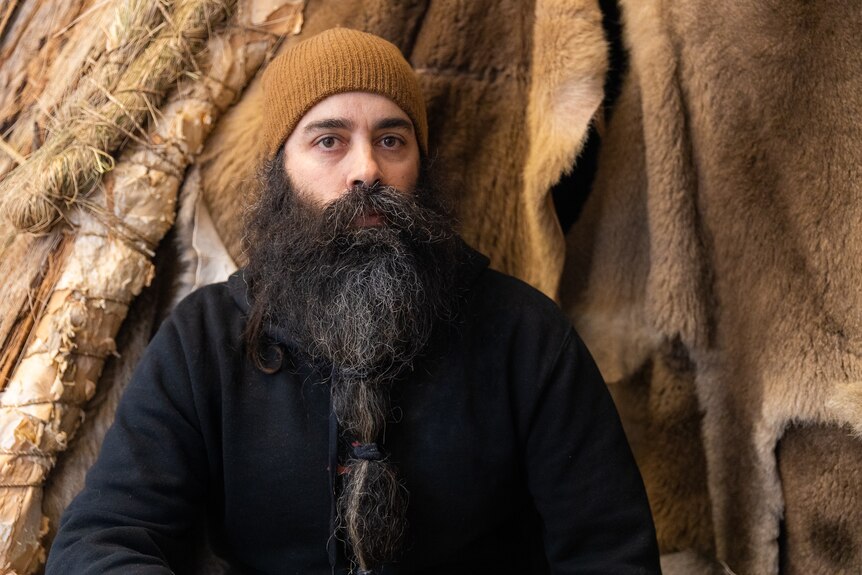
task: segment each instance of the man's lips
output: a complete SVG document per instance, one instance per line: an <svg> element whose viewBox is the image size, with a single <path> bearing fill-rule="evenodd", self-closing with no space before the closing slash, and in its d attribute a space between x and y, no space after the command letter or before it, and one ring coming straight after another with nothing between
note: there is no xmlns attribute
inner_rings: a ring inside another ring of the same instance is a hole
<svg viewBox="0 0 862 575"><path fill-rule="evenodd" d="M361 214L356 217L353 222L353 225L357 227L378 227L384 225L385 221L385 217L381 213L374 211Z"/></svg>

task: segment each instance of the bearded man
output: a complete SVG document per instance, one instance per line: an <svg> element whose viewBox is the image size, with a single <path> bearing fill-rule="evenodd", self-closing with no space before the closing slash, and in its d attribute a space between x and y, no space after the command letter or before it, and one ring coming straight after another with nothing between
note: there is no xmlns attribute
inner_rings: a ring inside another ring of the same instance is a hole
<svg viewBox="0 0 862 575"><path fill-rule="evenodd" d="M188 567L190 541L205 530L212 548L239 573L614 573L659 573L655 534L642 483L608 392L584 345L555 305L527 284L488 269L488 260L465 245L454 232L428 173L428 136L424 102L414 72L395 46L373 35L336 28L306 40L273 61L265 72L262 191L246 217L248 266L223 283L203 288L186 298L160 328L129 385L85 488L65 513L49 558L47 573L167 573Z"/></svg>

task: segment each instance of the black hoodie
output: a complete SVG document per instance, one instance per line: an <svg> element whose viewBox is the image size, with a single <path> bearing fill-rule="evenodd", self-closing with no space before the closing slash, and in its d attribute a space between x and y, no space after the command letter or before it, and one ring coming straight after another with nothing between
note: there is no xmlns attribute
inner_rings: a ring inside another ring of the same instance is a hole
<svg viewBox="0 0 862 575"><path fill-rule="evenodd" d="M579 337L553 302L522 282L488 269L486 259L472 251L458 272L467 289L459 320L439 331L411 373L391 391L395 420L387 424L382 447L394 462L409 492L407 547L399 561L385 567L384 574L570 573L609 574L660 573L654 528L644 489L606 386ZM325 378L288 349L281 369L272 375L260 372L247 360L242 337L248 306L241 270L226 282L201 288L181 302L156 334L128 386L85 488L65 512L48 560L47 574L156 574L191 571L195 538L205 527L211 545L234 566L232 573L307 574L348 573L343 544L332 537L333 479L336 439Z"/></svg>

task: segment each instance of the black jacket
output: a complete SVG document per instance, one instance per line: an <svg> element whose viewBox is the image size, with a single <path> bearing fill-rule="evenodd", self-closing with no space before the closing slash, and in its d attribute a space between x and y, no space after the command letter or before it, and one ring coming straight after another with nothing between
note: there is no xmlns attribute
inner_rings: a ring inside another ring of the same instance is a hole
<svg viewBox="0 0 862 575"><path fill-rule="evenodd" d="M387 566L385 573L495 573L660 573L655 533L644 489L607 389L581 340L553 302L522 282L488 269L485 258L474 253L460 270L461 281L469 287L459 322L441 329L412 373L393 389L392 400L397 418L387 425L384 444L409 491L409 542L400 562ZM282 370L270 375L260 372L246 359L242 336L248 304L240 271L227 282L206 287L188 296L162 325L130 382L85 488L67 509L49 556L47 574L187 572L195 533L205 524L212 544L242 573L347 573L342 544L330 537L333 512L332 472L335 435L326 379L288 350Z"/></svg>

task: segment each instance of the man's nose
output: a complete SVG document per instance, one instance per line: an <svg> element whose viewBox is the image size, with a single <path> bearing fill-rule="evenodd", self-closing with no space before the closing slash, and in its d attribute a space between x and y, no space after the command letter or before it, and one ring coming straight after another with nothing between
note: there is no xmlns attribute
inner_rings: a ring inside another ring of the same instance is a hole
<svg viewBox="0 0 862 575"><path fill-rule="evenodd" d="M373 146L367 143L353 145L349 155L349 163L346 183L348 188L358 185L371 185L381 179L382 175L379 164L375 156Z"/></svg>

